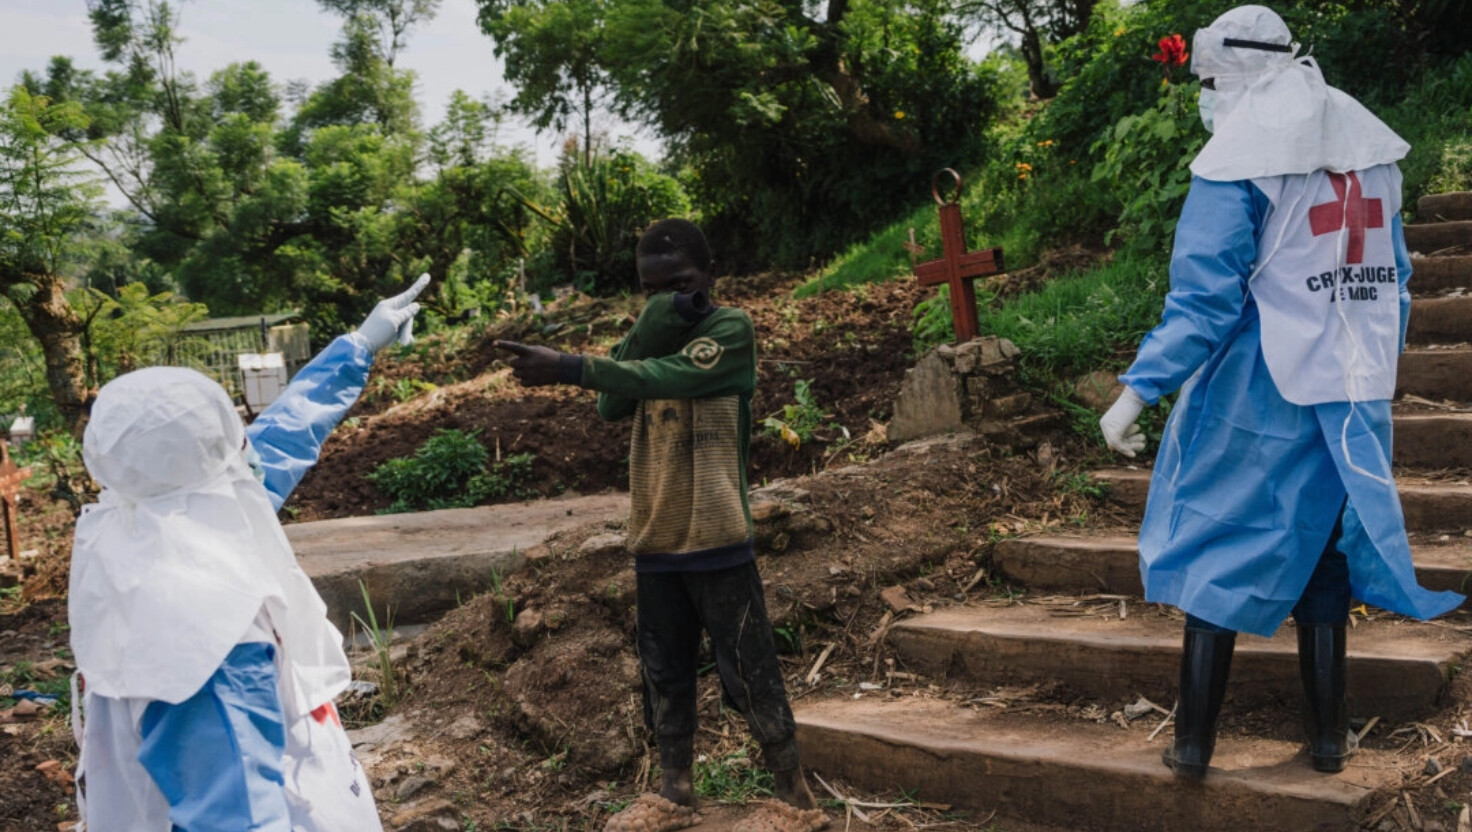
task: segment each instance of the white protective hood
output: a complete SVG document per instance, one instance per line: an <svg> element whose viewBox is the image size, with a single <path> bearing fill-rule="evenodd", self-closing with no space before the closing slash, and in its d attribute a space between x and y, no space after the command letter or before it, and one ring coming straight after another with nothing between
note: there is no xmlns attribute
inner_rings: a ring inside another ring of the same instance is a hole
<svg viewBox="0 0 1472 832"><path fill-rule="evenodd" d="M1327 85L1313 58L1299 58L1286 24L1275 12L1263 6L1250 5L1234 8L1194 35L1191 72L1199 77L1215 79L1217 94L1213 135L1191 165L1192 174L1213 181L1234 181L1289 174L1306 174L1320 169L1343 173L1398 161L1406 155L1410 146L1372 113L1348 95Z"/></svg>
<svg viewBox="0 0 1472 832"><path fill-rule="evenodd" d="M326 606L298 564L261 484L252 475L244 458L245 430L223 388L203 375L182 368L148 368L119 377L101 389L84 436L84 460L102 489L99 503L85 507L77 523L70 578L69 616L73 651L89 692L115 698L134 697L178 703L193 695L213 674L265 606L280 641L282 673L292 673L294 702L283 702L289 718L305 714L339 694L351 679L340 632L326 619Z"/></svg>

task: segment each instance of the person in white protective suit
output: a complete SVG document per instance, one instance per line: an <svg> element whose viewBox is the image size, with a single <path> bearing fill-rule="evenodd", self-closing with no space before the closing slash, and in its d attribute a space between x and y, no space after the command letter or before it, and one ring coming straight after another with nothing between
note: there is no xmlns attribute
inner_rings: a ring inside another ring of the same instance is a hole
<svg viewBox="0 0 1472 832"><path fill-rule="evenodd" d="M81 750L77 771L81 814L86 832L372 832L381 829L369 784L356 762L332 701L351 681L340 632L327 620L325 604L299 566L275 514L318 455L322 443L362 391L376 352L396 339L408 344L426 274L403 294L380 303L356 332L338 338L301 370L279 399L246 429L221 385L190 369L158 367L125 374L101 388L84 435L83 459L102 489L98 503L85 507L77 523L70 578L69 618L76 665L73 725Z"/></svg>
<svg viewBox="0 0 1472 832"><path fill-rule="evenodd" d="M1410 302L1405 286L1411 270L1400 221L1401 178L1397 165L1409 146L1358 102L1327 85L1313 60L1299 57L1285 22L1264 6L1241 6L1194 34L1192 72L1202 79L1201 116L1212 137L1192 163L1193 180L1176 232L1163 321L1146 337L1123 381L1127 388L1099 423L1108 446L1131 457L1145 446L1136 420L1143 408L1180 389L1158 453L1140 537L1141 569L1147 600L1175 605L1186 613L1175 740L1163 756L1179 777L1200 778L1207 772L1237 631L1270 636L1290 613L1295 618L1310 760L1317 771L1339 772L1350 750L1345 694L1346 625L1351 597L1424 620L1459 607L1462 596L1418 587L1390 465L1391 403Z"/></svg>

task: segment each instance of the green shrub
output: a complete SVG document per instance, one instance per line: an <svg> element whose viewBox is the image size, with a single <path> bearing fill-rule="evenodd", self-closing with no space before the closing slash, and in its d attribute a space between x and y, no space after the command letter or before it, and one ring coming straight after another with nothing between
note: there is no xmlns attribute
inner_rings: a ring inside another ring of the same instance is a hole
<svg viewBox="0 0 1472 832"><path fill-rule="evenodd" d="M1128 246L1144 251L1168 248L1192 178L1189 165L1204 144L1207 135L1200 122L1198 107L1199 82L1185 84L1166 84L1155 106L1138 114L1123 117L1094 148L1103 157L1094 167L1091 180L1110 182L1123 208L1119 216L1120 227L1105 237L1108 241L1118 232L1125 232Z"/></svg>
<svg viewBox="0 0 1472 832"><path fill-rule="evenodd" d="M690 202L678 180L656 171L640 154L622 149L585 158L575 153L564 158L555 184L560 200L549 242L555 274L561 279L573 281L582 291L605 294L638 289L638 279L635 267L635 248L641 232L654 220L690 214Z"/></svg>
<svg viewBox="0 0 1472 832"><path fill-rule="evenodd" d="M477 432L440 429L411 456L391 459L378 466L368 477L379 490L395 502L383 513L395 513L474 506L486 500L509 496L521 497L533 495L526 485L535 457L531 454L518 454L488 465L488 452L477 438Z"/></svg>

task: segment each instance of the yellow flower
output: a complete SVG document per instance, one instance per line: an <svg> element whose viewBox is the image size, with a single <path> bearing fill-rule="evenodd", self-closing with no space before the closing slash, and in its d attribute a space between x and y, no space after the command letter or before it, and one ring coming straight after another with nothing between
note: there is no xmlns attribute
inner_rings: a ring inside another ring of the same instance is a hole
<svg viewBox="0 0 1472 832"><path fill-rule="evenodd" d="M1016 163L1015 168L1020 171L1029 172L1033 170L1033 166L1028 163L1020 162L1021 163Z"/></svg>
<svg viewBox="0 0 1472 832"><path fill-rule="evenodd" d="M1042 147L1050 147L1055 143L1053 139L1050 139L1037 142L1037 146Z"/></svg>
<svg viewBox="0 0 1472 832"><path fill-rule="evenodd" d="M1022 173L1018 176L1019 180L1025 180L1029 177L1026 173Z"/></svg>
<svg viewBox="0 0 1472 832"><path fill-rule="evenodd" d="M1123 26L1119 26L1113 33L1115 37L1119 37L1124 35L1127 29Z"/></svg>
<svg viewBox="0 0 1472 832"><path fill-rule="evenodd" d="M896 110L894 113L894 118L898 120L899 119L903 119L907 116L903 110Z"/></svg>
<svg viewBox="0 0 1472 832"><path fill-rule="evenodd" d="M1165 88L1169 86L1169 78L1162 78L1161 88Z"/></svg>

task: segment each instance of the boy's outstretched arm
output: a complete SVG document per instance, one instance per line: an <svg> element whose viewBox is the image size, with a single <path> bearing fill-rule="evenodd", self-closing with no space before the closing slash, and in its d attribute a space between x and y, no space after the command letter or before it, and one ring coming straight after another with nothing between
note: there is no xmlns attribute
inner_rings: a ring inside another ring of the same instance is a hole
<svg viewBox="0 0 1472 832"><path fill-rule="evenodd" d="M274 509L278 510L318 458L322 445L361 394L377 351L396 340L405 345L412 343L412 321L420 306L414 300L430 280L423 274L408 291L379 303L357 331L337 338L300 370L286 390L246 428L247 438L259 456L265 473L265 487Z"/></svg>
<svg viewBox="0 0 1472 832"><path fill-rule="evenodd" d="M613 398L635 402L646 399L689 399L749 393L755 388L755 355L754 332L750 320L743 315L731 317L716 324L673 355L629 361L564 353L544 347L497 340L496 346L514 354L508 361L519 381L525 385L575 384Z"/></svg>

